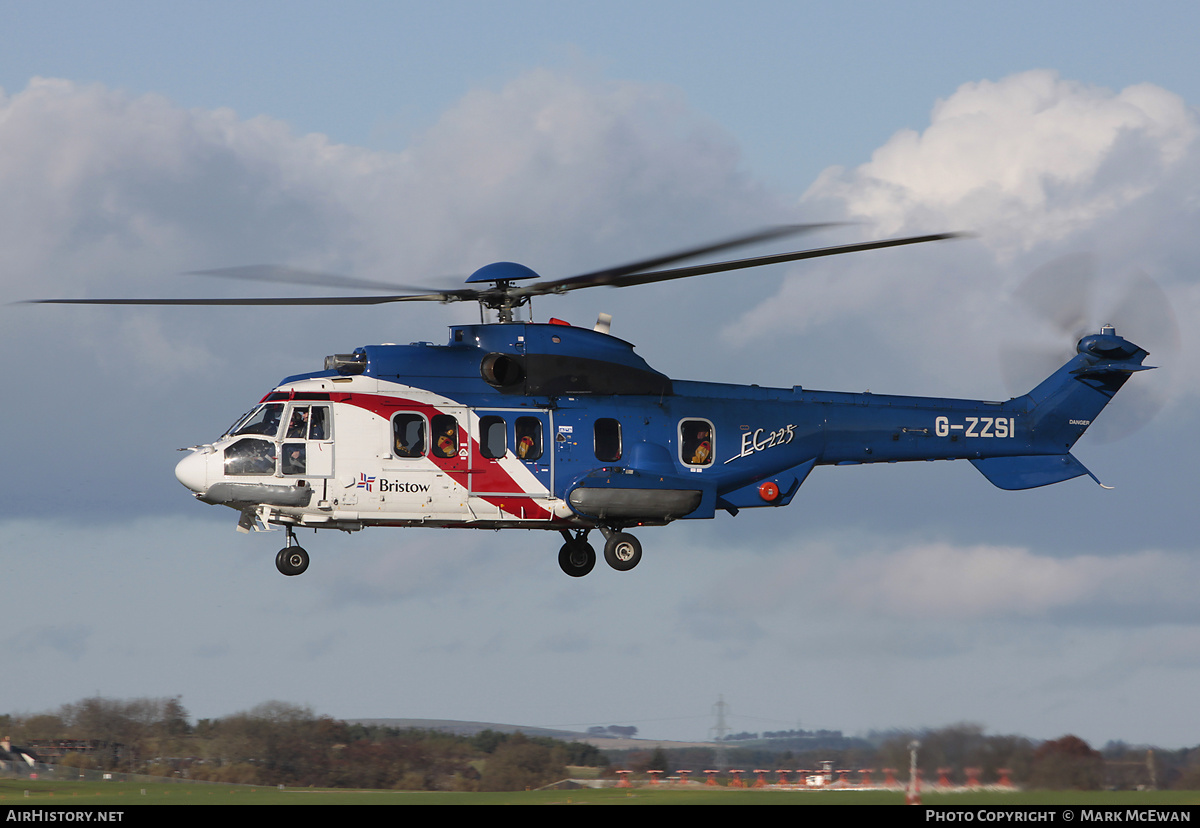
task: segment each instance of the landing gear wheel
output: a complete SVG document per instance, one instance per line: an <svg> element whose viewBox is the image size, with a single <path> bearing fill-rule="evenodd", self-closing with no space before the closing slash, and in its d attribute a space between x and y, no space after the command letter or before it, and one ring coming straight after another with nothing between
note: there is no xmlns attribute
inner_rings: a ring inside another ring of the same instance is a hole
<svg viewBox="0 0 1200 828"><path fill-rule="evenodd" d="M561 547L559 555L559 565L566 574L573 577L581 577L589 573L593 568L596 562L596 553L591 545L583 541L569 541Z"/></svg>
<svg viewBox="0 0 1200 828"><path fill-rule="evenodd" d="M605 545L604 554L606 562L614 569L620 571L628 571L637 566L642 556L641 544L633 535L626 533L617 533L608 538Z"/></svg>
<svg viewBox="0 0 1200 828"><path fill-rule="evenodd" d="M310 561L308 553L302 548L298 546L289 546L280 550L276 558L276 566L280 573L287 576L295 576L304 573L308 567Z"/></svg>

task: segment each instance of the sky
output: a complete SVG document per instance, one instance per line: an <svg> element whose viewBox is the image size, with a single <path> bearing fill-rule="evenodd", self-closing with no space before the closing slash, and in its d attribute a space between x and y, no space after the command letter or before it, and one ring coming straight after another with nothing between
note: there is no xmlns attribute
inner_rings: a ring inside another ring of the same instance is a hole
<svg viewBox="0 0 1200 828"><path fill-rule="evenodd" d="M574 729L632 723L646 739L706 739L721 697L733 730L921 728L975 721L991 732L1189 747L1200 743L1193 689L1200 684L1200 579L1195 512L1200 346L1188 324L1200 312L1200 81L1192 56L1200 9L1189 3L631 3L47 2L0 6L0 280L6 302L58 297L239 296L284 291L184 274L210 268L273 262L407 284L454 284L491 260L516 260L553 279L786 222L847 222L802 241L822 246L895 235L964 230L971 238L619 290L601 289L535 301L532 313L590 326L600 311L654 368L679 379L985 399L1021 394L1071 353L1074 339L1047 321L1063 308L1147 346L1157 370L1137 375L1073 451L1112 491L1084 478L1025 492L998 491L965 462L816 469L790 506L640 530L645 558L636 570L567 578L556 565L557 534L407 529L299 536L313 561L305 576L285 579L272 564L283 534L236 534L236 512L198 503L172 476L181 448L213 439L285 376L321 368L324 356L379 342L444 341L447 325L478 318L468 305L261 309L0 306L3 468L0 478L1 712L39 713L85 697L179 696L194 718L222 717L276 698L340 718L438 718ZM1092 275L1088 291L1054 291L1050 310L1027 298L1084 257Z"/></svg>

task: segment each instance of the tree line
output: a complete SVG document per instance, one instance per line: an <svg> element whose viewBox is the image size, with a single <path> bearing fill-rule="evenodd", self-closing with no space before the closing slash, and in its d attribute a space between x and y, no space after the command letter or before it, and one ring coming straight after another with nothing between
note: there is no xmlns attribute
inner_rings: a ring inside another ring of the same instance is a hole
<svg viewBox="0 0 1200 828"><path fill-rule="evenodd" d="M593 745L486 730L469 737L432 730L395 728L354 724L315 714L310 708L274 701L225 717L191 722L180 698L119 700L96 697L64 705L55 712L25 716L0 714L0 734L9 736L13 744L60 754L49 761L68 766L232 783L301 786L420 790L495 791L536 788L568 777L567 765L598 766L608 761Z"/></svg>
<svg viewBox="0 0 1200 828"><path fill-rule="evenodd" d="M23 747L57 744L55 763L76 767L246 784L418 790L500 791L541 787L569 776L568 766L590 766L610 775L614 769L700 772L719 767L814 769L829 760L835 769L871 769L876 782L889 767L901 781L907 778L910 744L917 740L919 767L927 784L946 773L952 782L964 783L969 772L986 785L1004 776L1019 786L1044 789L1156 788L1200 789L1200 747L1171 751L1111 741L1098 751L1074 735L1041 742L1016 735L987 734L982 726L965 722L934 730L874 732L857 738L832 738L833 732L780 733L753 745L605 751L589 744L485 730L469 737L433 730L354 724L313 713L312 709L274 700L224 718L191 720L180 698L118 700L96 697L61 706L57 711L30 715L0 714L0 735ZM826 736L814 745L812 735Z"/></svg>

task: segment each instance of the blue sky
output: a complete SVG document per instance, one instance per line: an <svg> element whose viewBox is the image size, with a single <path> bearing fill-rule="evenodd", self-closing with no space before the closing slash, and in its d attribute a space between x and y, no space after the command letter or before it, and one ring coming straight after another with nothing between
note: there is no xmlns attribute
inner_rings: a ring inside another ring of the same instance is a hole
<svg viewBox="0 0 1200 828"><path fill-rule="evenodd" d="M1067 253L1092 252L1099 282L1089 320L1099 325L1138 273L1162 285L1182 329L1179 349L1164 348L1163 331L1121 328L1164 368L1140 377L1104 417L1122 421L1153 401L1158 416L1119 441L1089 432L1075 452L1113 491L1083 479L1028 493L999 492L965 463L816 470L789 508L643 531L646 558L636 571L565 578L550 534L375 530L306 540L315 562L303 578L282 579L271 564L279 536L235 534L236 513L194 502L172 477L177 448L213 438L283 376L319 367L324 355L380 341L441 340L464 306L318 311L3 307L4 457L0 542L9 618L0 638L7 673L38 677L0 690L0 710L38 712L84 696L181 695L194 716L223 716L274 697L342 717L434 717L541 725L637 724L647 738L703 739L718 693L732 706L734 729L920 727L975 720L993 731L1178 745L1200 743L1191 707L1200 668L1194 502L1197 284L1198 85L1190 44L1200 14L1192 4L749 4L71 3L45 3L0 9L0 224L8 298L263 293L263 289L178 275L189 270L270 261L419 284L462 277L496 258L523 261L547 276L566 275L783 221L855 220L814 244L909 232L973 230L976 239L624 291L586 291L533 309L588 325L601 310L652 365L677 378L982 398L1007 396L1004 352L1065 345L1011 297L1031 271Z"/></svg>

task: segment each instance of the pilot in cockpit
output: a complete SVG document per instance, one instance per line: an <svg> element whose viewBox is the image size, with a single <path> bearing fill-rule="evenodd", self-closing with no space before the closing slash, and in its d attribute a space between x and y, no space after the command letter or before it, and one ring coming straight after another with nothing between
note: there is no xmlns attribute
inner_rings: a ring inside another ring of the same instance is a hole
<svg viewBox="0 0 1200 828"><path fill-rule="evenodd" d="M294 438L305 439L308 428L309 409L306 407L293 409L292 414L286 434L287 438Z"/></svg>

